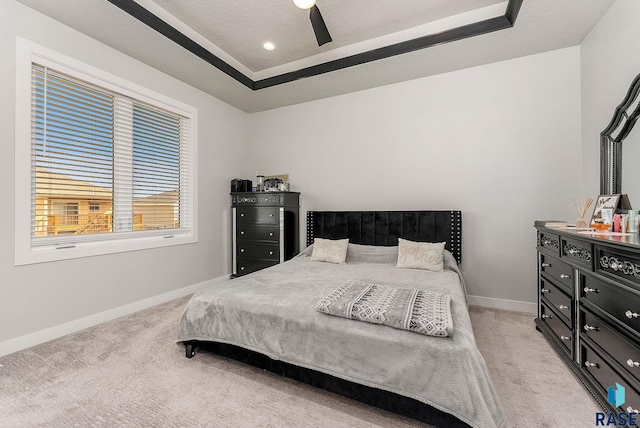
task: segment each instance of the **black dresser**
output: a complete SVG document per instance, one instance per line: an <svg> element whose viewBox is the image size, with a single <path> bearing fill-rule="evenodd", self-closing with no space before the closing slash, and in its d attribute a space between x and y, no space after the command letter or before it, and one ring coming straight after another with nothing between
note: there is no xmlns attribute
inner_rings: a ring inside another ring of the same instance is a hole
<svg viewBox="0 0 640 428"><path fill-rule="evenodd" d="M640 407L640 239L638 235L622 236L588 235L565 229L537 227L538 271L538 310L537 327L606 411L619 412L636 412ZM625 402L618 408L608 403L608 390L617 383L625 388Z"/></svg>
<svg viewBox="0 0 640 428"><path fill-rule="evenodd" d="M279 263L290 259L299 253L299 192L243 192L241 193L231 193L232 203L232 278L244 275Z"/></svg>

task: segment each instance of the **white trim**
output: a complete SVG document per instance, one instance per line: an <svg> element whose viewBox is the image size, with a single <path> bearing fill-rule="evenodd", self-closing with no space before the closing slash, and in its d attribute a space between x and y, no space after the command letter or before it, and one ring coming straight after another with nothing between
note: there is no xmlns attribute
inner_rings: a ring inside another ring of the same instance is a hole
<svg viewBox="0 0 640 428"><path fill-rule="evenodd" d="M0 357L15 352L70 334L121 317L170 301L174 299L188 295L205 288L229 279L228 274L220 277L192 285L176 290L118 307L79 319L62 324L0 343Z"/></svg>
<svg viewBox="0 0 640 428"><path fill-rule="evenodd" d="M14 266L22 265L155 248L194 243L198 242L198 221L197 217L198 201L197 166L198 144L198 109L189 105L107 72L22 38L16 36L15 157L15 197L14 201L15 213L15 243ZM187 158L188 168L185 172L186 192L182 191L180 196L191 200L184 221L191 229L170 235L140 232L134 235L125 233L118 236L96 236L93 240L80 239L57 249L53 246L37 248L32 245L31 234L31 98L23 95L32 93L31 67L33 61L54 67L58 71L73 75L81 75L83 80L183 116L189 119L191 142L191 148L182 152Z"/></svg>
<svg viewBox="0 0 640 428"><path fill-rule="evenodd" d="M537 303L533 303L527 302L510 300L468 295L468 301L470 305L498 309L513 311L524 312L535 314L537 314Z"/></svg>

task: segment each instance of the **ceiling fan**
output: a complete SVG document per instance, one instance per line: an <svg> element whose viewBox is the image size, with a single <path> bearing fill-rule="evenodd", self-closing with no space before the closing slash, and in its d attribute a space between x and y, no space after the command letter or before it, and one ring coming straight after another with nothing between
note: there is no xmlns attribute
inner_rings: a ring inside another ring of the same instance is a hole
<svg viewBox="0 0 640 428"><path fill-rule="evenodd" d="M331 37L326 26L319 9L315 4L317 0L293 0L294 4L301 9L310 9L310 19L317 41L319 47L333 40Z"/></svg>

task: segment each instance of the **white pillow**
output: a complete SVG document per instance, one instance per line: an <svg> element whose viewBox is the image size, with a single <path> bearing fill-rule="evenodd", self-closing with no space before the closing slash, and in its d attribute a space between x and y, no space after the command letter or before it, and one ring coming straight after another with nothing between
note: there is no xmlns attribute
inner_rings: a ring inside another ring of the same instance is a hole
<svg viewBox="0 0 640 428"><path fill-rule="evenodd" d="M444 266L443 259L445 242L438 243L416 242L398 238L398 257L396 267L401 268L411 268L428 270L433 271L442 271Z"/></svg>
<svg viewBox="0 0 640 428"><path fill-rule="evenodd" d="M340 264L345 264L349 239L332 240L320 238L315 238L311 258L312 261L319 261Z"/></svg>

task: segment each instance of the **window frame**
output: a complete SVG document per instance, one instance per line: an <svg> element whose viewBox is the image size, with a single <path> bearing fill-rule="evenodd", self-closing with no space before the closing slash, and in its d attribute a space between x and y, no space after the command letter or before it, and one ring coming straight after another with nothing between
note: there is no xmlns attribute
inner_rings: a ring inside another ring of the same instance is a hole
<svg viewBox="0 0 640 428"><path fill-rule="evenodd" d="M115 75L22 38L16 36L15 150L15 255L14 266L141 250L194 243L198 242L197 201L197 182L198 112L196 108ZM135 99L139 101L188 118L190 126L186 161L188 168L180 173L183 180L180 187L181 202L190 208L182 216L189 226L183 230L168 230L166 234L148 234L141 232L110 234L106 239L96 234L95 239L84 237L78 240L66 239L56 244L34 246L31 233L32 221L32 185L31 181L32 155L31 107L32 85L31 71L33 61L40 64L90 83Z"/></svg>

